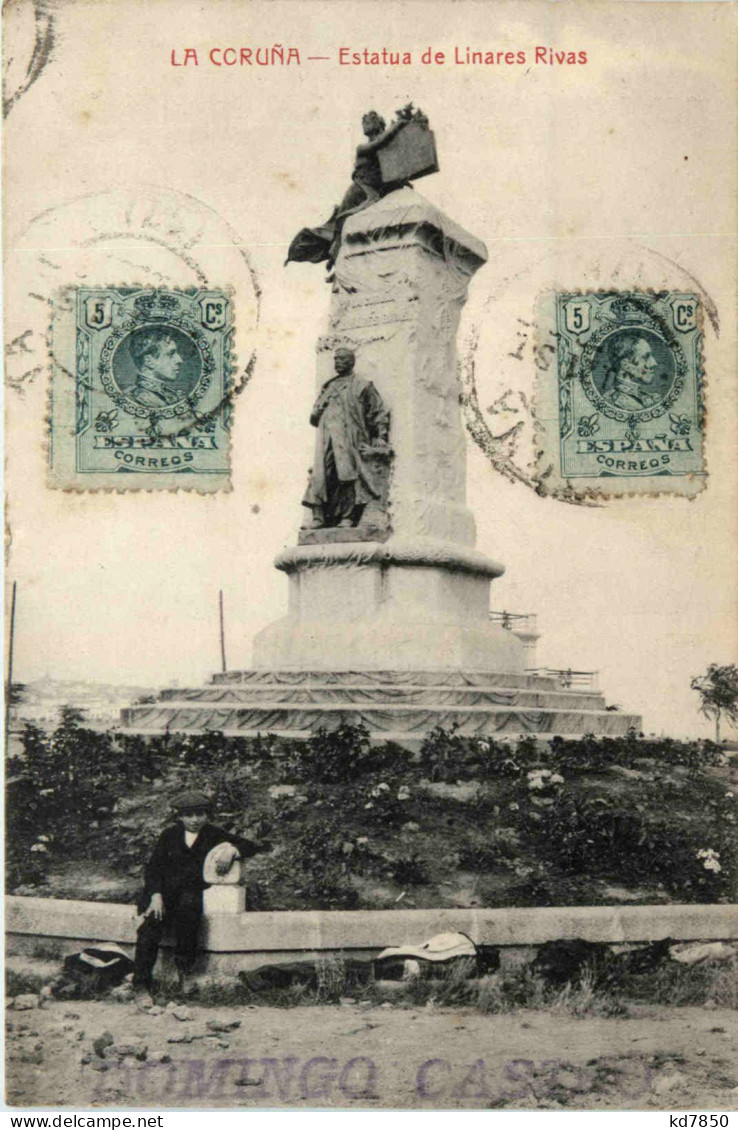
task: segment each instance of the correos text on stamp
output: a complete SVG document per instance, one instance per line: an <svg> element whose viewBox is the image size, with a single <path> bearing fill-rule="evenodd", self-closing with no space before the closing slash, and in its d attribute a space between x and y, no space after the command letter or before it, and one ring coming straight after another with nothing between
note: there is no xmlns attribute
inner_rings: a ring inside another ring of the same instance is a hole
<svg viewBox="0 0 738 1130"><path fill-rule="evenodd" d="M536 399L536 418L539 474L553 487L584 480L604 496L635 492L695 495L704 483L703 434L704 414L702 393L700 301L694 294L667 292L612 291L546 294L539 304L539 326L553 326L556 347L555 364L539 372Z"/></svg>
<svg viewBox="0 0 738 1130"><path fill-rule="evenodd" d="M50 486L83 489L106 486L118 489L187 488L214 490L228 484L231 363L233 324L231 299L227 290L112 287L84 287L69 289L54 310L52 329L55 361L50 402Z"/></svg>

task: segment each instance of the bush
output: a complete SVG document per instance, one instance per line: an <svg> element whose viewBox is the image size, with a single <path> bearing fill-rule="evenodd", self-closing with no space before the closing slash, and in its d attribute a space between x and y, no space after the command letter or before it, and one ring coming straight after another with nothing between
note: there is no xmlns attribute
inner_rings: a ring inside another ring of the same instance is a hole
<svg viewBox="0 0 738 1130"><path fill-rule="evenodd" d="M109 818L120 794L156 776L158 764L158 752L155 744L135 735L121 735L92 731L83 727L83 713L71 707L63 707L59 727L50 735L28 722L20 736L24 755L9 759L6 798L8 845L6 879L11 889L19 884L38 884L45 879L50 859L60 847L72 853L97 822Z"/></svg>
<svg viewBox="0 0 738 1130"><path fill-rule="evenodd" d="M498 869L501 865L515 858L520 849L520 837L514 829L506 828L497 828L485 833L473 832L458 850L458 862L462 868L473 872L482 873Z"/></svg>
<svg viewBox="0 0 738 1130"><path fill-rule="evenodd" d="M167 754L170 762L176 758L182 766L205 772L211 772L220 769L232 769L234 765L240 765L262 754L263 744L258 737L253 743L250 739L239 737L227 737L220 731L213 730L201 735L179 735L169 736L167 740Z"/></svg>
<svg viewBox="0 0 738 1130"><path fill-rule="evenodd" d="M338 728L332 731L320 729L307 740L290 743L282 765L282 779L287 782L298 781L308 783L335 784L346 784L364 776L390 770L396 774L406 768L410 761L410 754L399 746L388 742L372 748L368 729L363 724L351 725L342 723Z"/></svg>
<svg viewBox="0 0 738 1130"><path fill-rule="evenodd" d="M550 807L542 810L530 808L522 815L528 831L561 867L574 873L614 877L625 884L658 878L676 895L712 901L729 893L733 860L719 858L720 853L702 846L705 837L704 824L700 824L697 833L686 823L650 803L617 801L600 795L590 795L560 794Z"/></svg>
<svg viewBox="0 0 738 1130"><path fill-rule="evenodd" d="M21 738L25 756L10 759L7 798L7 829L9 842L13 850L24 853L35 848L40 855L48 853L51 844L73 842L101 812L110 812L116 797L115 786L124 775L114 754L109 736L79 728L76 716L68 715L50 737L31 724L26 724Z"/></svg>
<svg viewBox="0 0 738 1130"><path fill-rule="evenodd" d="M470 769L469 742L458 734L458 724L454 724L449 731L439 726L434 727L422 742L420 750L420 765L423 776L432 782L442 781L451 782L468 778Z"/></svg>
<svg viewBox="0 0 738 1130"><path fill-rule="evenodd" d="M342 830L328 823L312 825L290 843L280 857L274 881L276 885L289 886L293 894L317 909L350 909L358 905L358 894L350 881L349 858L352 853L346 848L351 846Z"/></svg>
<svg viewBox="0 0 738 1130"><path fill-rule="evenodd" d="M684 742L668 738L646 739L632 728L625 737L598 737L590 733L579 739L566 739L556 736L550 742L551 762L558 772L602 772L614 766L629 768L645 761L652 761L655 769L661 766L684 766L692 776L702 771L708 766L719 763L723 756L723 751L711 741Z"/></svg>
<svg viewBox="0 0 738 1130"><path fill-rule="evenodd" d="M401 885L423 885L431 881L427 863L416 853L406 856L401 856L390 863L389 870L393 879Z"/></svg>
<svg viewBox="0 0 738 1130"><path fill-rule="evenodd" d="M704 769L725 756L711 744L589 736L581 741L551 740L551 760L531 736L505 744L437 728L425 739L419 767L408 752L391 743L372 746L366 728L346 726L299 742L274 737L228 738L222 734L145 736L116 732L101 734L85 729L78 712L66 710L51 736L28 724L22 734L23 755L9 760L7 775L8 880L12 888L47 883L46 893L77 896L73 880L60 874L59 847L65 861L97 859L118 870L121 884L100 894L116 900L129 890L129 873L142 863L169 803L182 787L200 787L213 796L220 823L255 840L271 840L276 850L249 863L254 906L355 907L359 875L430 890L418 892L417 905L437 905L456 870L472 871L479 900L489 905L568 905L600 903L608 898L605 882L663 888L657 898L675 897L684 902L725 900L738 895L738 845L734 797L721 774ZM473 779L477 788L428 790L419 783L422 776L447 783ZM612 766L638 766L638 773L607 773Z"/></svg>

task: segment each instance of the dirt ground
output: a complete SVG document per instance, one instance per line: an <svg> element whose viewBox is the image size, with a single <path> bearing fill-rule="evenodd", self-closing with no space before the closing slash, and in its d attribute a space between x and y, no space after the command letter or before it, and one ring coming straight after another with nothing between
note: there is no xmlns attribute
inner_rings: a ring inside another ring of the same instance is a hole
<svg viewBox="0 0 738 1130"><path fill-rule="evenodd" d="M346 1001L340 1005L292 1008L187 1006L192 1018L179 1020L170 1011L150 1016L130 1004L102 1001L49 1002L41 1009L7 1013L7 1102L16 1107L208 1108L271 1107L589 1109L734 1110L738 1105L738 1013L721 1009L631 1006L628 1019L575 1018L563 1012L524 1011L487 1015L469 1009L411 1008ZM101 1059L91 1045L107 1029L119 1048ZM241 1026L225 1032L221 1029L236 1020ZM140 1045L125 1055L124 1043ZM216 1033L207 1022L222 1025Z"/></svg>

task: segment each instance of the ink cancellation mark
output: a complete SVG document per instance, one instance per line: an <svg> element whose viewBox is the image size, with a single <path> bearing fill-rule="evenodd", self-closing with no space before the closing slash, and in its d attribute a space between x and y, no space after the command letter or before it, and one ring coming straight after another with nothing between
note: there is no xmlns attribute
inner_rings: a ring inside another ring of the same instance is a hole
<svg viewBox="0 0 738 1130"><path fill-rule="evenodd" d="M228 484L233 322L231 296L226 290L111 287L80 287L70 295L71 302L59 304L60 319L75 317L74 330L54 322L52 332L62 354L74 349L74 359L54 375L51 399L50 485L81 489L106 482L115 489L190 488L212 490Z"/></svg>
<svg viewBox="0 0 738 1130"><path fill-rule="evenodd" d="M535 412L538 443L538 475L550 486L572 485L581 480L603 497L635 493L675 493L691 497L703 488L706 474L703 451L704 406L703 401L701 305L695 294L676 292L609 291L605 292L570 292L543 296L539 304L538 327L554 326L555 364L539 372Z"/></svg>

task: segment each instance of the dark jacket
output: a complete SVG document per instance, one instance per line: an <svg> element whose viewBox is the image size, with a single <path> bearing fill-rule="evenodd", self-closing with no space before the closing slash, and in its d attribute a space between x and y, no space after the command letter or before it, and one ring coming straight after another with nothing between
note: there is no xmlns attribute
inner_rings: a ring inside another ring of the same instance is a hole
<svg viewBox="0 0 738 1130"><path fill-rule="evenodd" d="M180 821L164 830L160 836L144 871L144 891L138 903L139 914L146 909L153 894L158 893L162 895L165 906L184 889L202 890L209 886L203 879L203 865L206 857L213 847L223 842L232 843L238 850L242 858L247 858L266 848L209 823L204 824L191 848L187 847L184 836L184 826Z"/></svg>

